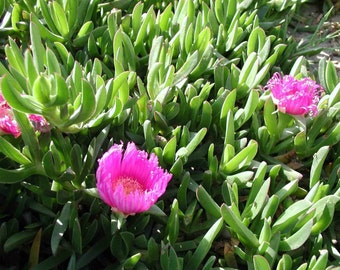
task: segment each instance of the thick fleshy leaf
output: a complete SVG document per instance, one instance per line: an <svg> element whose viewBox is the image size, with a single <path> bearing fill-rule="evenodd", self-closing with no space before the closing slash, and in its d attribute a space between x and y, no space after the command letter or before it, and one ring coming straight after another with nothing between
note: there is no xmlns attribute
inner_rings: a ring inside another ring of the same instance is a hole
<svg viewBox="0 0 340 270"><path fill-rule="evenodd" d="M322 168L325 160L329 151L329 146L325 146L321 148L320 148L317 153L314 154L313 161L311 168L310 177L310 182L309 187L312 188L320 179Z"/></svg>
<svg viewBox="0 0 340 270"><path fill-rule="evenodd" d="M275 233L279 231L283 231L288 227L292 227L297 221L297 217L301 216L302 214L306 213L306 211L310 209L311 205L312 205L311 202L305 200L301 200L296 202L286 209L284 212L277 220L273 225L273 232Z"/></svg>
<svg viewBox="0 0 340 270"><path fill-rule="evenodd" d="M42 113L43 105L35 100L33 97L26 95L22 95L22 93L19 93L17 89L15 89L13 84L11 82L9 77L6 76L2 78L1 83L1 90L4 97L11 106L13 108L19 111L27 113L33 113L40 114Z"/></svg>
<svg viewBox="0 0 340 270"><path fill-rule="evenodd" d="M294 250L298 248L302 245L303 245L310 235L312 226L313 226L313 220L311 219L299 230L292 235L285 239L280 242L279 249L281 251L285 251Z"/></svg>
<svg viewBox="0 0 340 270"><path fill-rule="evenodd" d="M71 209L71 203L69 200L64 206L60 214L55 223L52 234L51 241L51 247L53 254L56 254L61 240L66 230L69 225L69 217Z"/></svg>
<svg viewBox="0 0 340 270"><path fill-rule="evenodd" d="M169 216L166 229L167 233L167 239L170 243L170 244L174 245L174 244L177 240L179 233L179 214L178 203L176 199L175 199L172 204L170 216Z"/></svg>
<svg viewBox="0 0 340 270"><path fill-rule="evenodd" d="M257 255L253 256L254 269L257 270L270 270L271 268L268 262L265 257L264 257L260 255Z"/></svg>
<svg viewBox="0 0 340 270"><path fill-rule="evenodd" d="M229 174L238 170L246 166L248 166L255 156L257 154L258 144L255 140L251 140L245 148L243 149L238 153L230 160L226 163L222 165L221 169L223 173Z"/></svg>
<svg viewBox="0 0 340 270"><path fill-rule="evenodd" d="M258 239L254 233L246 227L233 211L231 207L224 204L221 206L221 210L222 216L225 222L231 227L232 231L236 233L242 243L250 248L256 248L260 245Z"/></svg>
<svg viewBox="0 0 340 270"><path fill-rule="evenodd" d="M12 235L8 238L4 244L4 248L3 246L5 252L9 252L17 248L22 246L24 244L31 241L33 239L37 232L33 230L24 230Z"/></svg>
<svg viewBox="0 0 340 270"><path fill-rule="evenodd" d="M203 207L204 208L205 208L208 213L212 215L216 219L221 217L220 211L220 207L218 205L204 188L204 187L200 185L197 189L196 194L198 200Z"/></svg>
<svg viewBox="0 0 340 270"><path fill-rule="evenodd" d="M0 152L1 152L11 159L23 165L27 165L31 164L31 163L30 159L23 154L7 140L1 136L0 137Z"/></svg>
<svg viewBox="0 0 340 270"><path fill-rule="evenodd" d="M198 269L202 261L208 252L209 250L212 245L212 243L222 228L224 223L222 218L219 218L213 225L204 236L188 263L185 268L188 269L194 269L192 270Z"/></svg>
<svg viewBox="0 0 340 270"><path fill-rule="evenodd" d="M56 1L48 3L49 12L51 16L51 20L52 19L55 26L58 31L63 37L67 37L69 33L69 27L65 12L63 9L63 7L57 2Z"/></svg>

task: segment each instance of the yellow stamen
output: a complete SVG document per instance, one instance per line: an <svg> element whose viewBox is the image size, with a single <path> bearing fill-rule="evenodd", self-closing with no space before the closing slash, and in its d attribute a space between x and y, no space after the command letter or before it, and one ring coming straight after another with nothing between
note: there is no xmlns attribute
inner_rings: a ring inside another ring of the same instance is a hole
<svg viewBox="0 0 340 270"><path fill-rule="evenodd" d="M124 192L126 195L131 193L132 192L137 191L144 192L145 190L144 186L141 184L135 179L128 177L120 177L113 185L113 189L115 189L118 185L122 185Z"/></svg>

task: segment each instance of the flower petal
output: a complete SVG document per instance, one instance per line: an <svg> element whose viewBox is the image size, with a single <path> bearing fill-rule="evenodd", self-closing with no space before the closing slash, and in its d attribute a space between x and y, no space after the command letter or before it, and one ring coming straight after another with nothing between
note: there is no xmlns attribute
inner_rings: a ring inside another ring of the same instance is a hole
<svg viewBox="0 0 340 270"><path fill-rule="evenodd" d="M111 206L112 210L126 215L130 215L146 211L163 195L172 176L158 165L157 155L151 154L148 159L148 153L137 149L134 143L128 143L125 151L123 154L123 145L115 144L107 151L99 161L99 165L96 173L98 193L105 203ZM132 189L134 181L136 184L135 190Z"/></svg>
<svg viewBox="0 0 340 270"><path fill-rule="evenodd" d="M308 114L314 116L318 113L317 107L320 97L323 92L323 88L314 81L309 78L304 78L300 80L295 79L292 75L286 75L282 77L279 73L275 73L272 77L268 82L264 89L269 89L273 98L273 102L277 105L279 110L285 113L296 115L303 115Z"/></svg>

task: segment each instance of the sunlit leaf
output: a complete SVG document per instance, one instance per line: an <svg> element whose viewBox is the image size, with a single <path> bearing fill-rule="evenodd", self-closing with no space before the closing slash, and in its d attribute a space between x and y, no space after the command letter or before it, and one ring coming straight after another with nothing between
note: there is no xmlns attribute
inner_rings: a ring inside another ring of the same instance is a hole
<svg viewBox="0 0 340 270"><path fill-rule="evenodd" d="M54 225L54 226L51 239L51 247L53 254L56 254L58 248L61 240L69 224L69 216L71 209L71 202L67 202L64 206Z"/></svg>

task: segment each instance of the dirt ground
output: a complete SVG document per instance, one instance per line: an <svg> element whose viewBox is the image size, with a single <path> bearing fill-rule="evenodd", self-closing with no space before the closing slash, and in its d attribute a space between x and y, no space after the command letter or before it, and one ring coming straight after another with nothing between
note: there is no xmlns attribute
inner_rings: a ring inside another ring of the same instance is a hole
<svg viewBox="0 0 340 270"><path fill-rule="evenodd" d="M312 42L316 27L322 22L324 15L321 5L309 4L304 6L301 11L301 15L296 18L298 22L296 29L291 28L291 35L299 42L305 43L311 42L312 46L319 46L323 48L318 54L310 56L306 56L310 63L311 70L317 70L320 59L325 58L331 60L334 64L337 70L338 75L340 78L340 10L337 5L334 12L330 16L322 25L315 37L314 42Z"/></svg>

